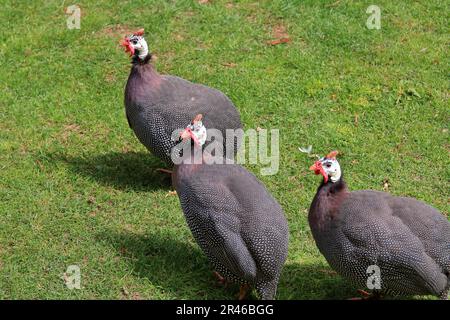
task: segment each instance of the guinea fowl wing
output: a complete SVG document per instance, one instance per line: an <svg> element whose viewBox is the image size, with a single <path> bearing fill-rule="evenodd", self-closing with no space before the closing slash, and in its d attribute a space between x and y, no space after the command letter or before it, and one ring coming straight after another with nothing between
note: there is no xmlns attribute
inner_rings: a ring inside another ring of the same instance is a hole
<svg viewBox="0 0 450 320"><path fill-rule="evenodd" d="M228 144L225 130L242 128L238 111L230 100L220 91L199 84L195 84L175 76L161 76L156 84L150 87L143 87L142 83L131 80L135 85L129 85L130 89L129 97L135 97L133 101L127 98L127 119L141 143L145 145L151 152L171 164L170 155L171 148L177 143L170 138L174 130L185 128L197 114L203 114L205 128L219 130L222 134L223 146L229 155L235 154L240 145L240 139L234 137L234 152L230 152L226 149Z"/></svg>
<svg viewBox="0 0 450 320"><path fill-rule="evenodd" d="M205 126L209 129L214 129L221 130L224 134L226 129L233 129L242 128L239 113L233 103L225 94L218 90L201 84L196 84L175 76L163 76L161 85L158 94L159 95L158 104L165 106L167 110L172 110L172 116L177 114L173 110L178 111L182 110L185 117L183 121L190 121L198 114L203 114ZM183 127L186 125L186 122L181 126Z"/></svg>
<svg viewBox="0 0 450 320"><path fill-rule="evenodd" d="M230 99L225 94L218 90L204 85L191 82L176 76L166 75L162 76L162 80L159 92L162 100L161 102L183 102L189 104L216 107L218 110L224 108L233 107L229 110L236 110L234 105Z"/></svg>
<svg viewBox="0 0 450 320"><path fill-rule="evenodd" d="M189 174L181 173L177 188L186 218L196 240L211 260L229 268L235 277L243 279L252 284L273 288L267 296L271 298L276 290L276 284L283 264L286 259L288 243L288 229L286 220L279 204L275 201L256 177L240 166L234 165L206 165L197 170L189 169ZM186 165L183 170L188 170Z"/></svg>
<svg viewBox="0 0 450 320"><path fill-rule="evenodd" d="M211 261L219 271L226 273L222 268L224 268L236 278L245 280L251 283L255 282L256 272L256 265L249 251L245 242L240 233L242 228L241 222L237 213L241 208L230 191L224 186L214 183L207 184L200 182L191 182L187 185L181 181L179 188L183 190L181 193L190 196L181 198L181 204L186 214L187 222L191 229L194 236L199 244ZM224 274L225 277L230 274Z"/></svg>
<svg viewBox="0 0 450 320"><path fill-rule="evenodd" d="M443 214L436 209L422 202L412 198L400 197L391 197L390 203L394 216L398 217L422 242L427 252L447 273L450 281L450 223Z"/></svg>
<svg viewBox="0 0 450 320"><path fill-rule="evenodd" d="M240 119L239 113L233 103L225 94L218 90L204 85L194 83L175 76L165 75L160 78L158 84L151 87L145 87L139 86L140 90L135 89L133 92L136 97L134 104L142 108L161 109L161 111L166 111L172 116L179 114L183 114L183 123L178 123L176 128L183 127L193 119L199 113L203 114L205 119L210 121L210 123L220 127L210 126L208 128L225 129L234 129L242 127Z"/></svg>
<svg viewBox="0 0 450 320"><path fill-rule="evenodd" d="M270 282L277 278L287 256L289 231L288 232L287 222L281 207L264 186L252 173L240 166L232 166L234 173L227 180L227 186L241 207L240 214L240 219L242 226L241 235L259 270L258 281L263 282Z"/></svg>
<svg viewBox="0 0 450 320"><path fill-rule="evenodd" d="M403 292L413 294L433 294L440 295L445 289L447 281L439 266L427 253L423 244L399 218L394 216L390 207L383 197L377 197L366 193L352 192L340 208L341 218L340 222L342 234L346 237L344 247L348 248L347 254L342 257L347 260L344 264L352 267L359 268L358 272L362 278L367 279L369 275L364 273L371 264L379 267L382 287L394 292Z"/></svg>
<svg viewBox="0 0 450 320"><path fill-rule="evenodd" d="M135 124L133 128L139 140L143 144L153 153L165 161L171 164L171 159L170 157L172 148L177 145L177 141L172 140L172 134L167 123L169 119L159 112L154 110L144 109L142 112L141 116L136 117L134 121Z"/></svg>

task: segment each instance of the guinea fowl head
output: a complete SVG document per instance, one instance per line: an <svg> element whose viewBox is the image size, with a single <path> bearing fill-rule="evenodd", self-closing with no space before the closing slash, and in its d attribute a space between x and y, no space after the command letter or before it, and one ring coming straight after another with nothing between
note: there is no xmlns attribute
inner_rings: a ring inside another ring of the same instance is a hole
<svg viewBox="0 0 450 320"><path fill-rule="evenodd" d="M201 146L205 143L207 135L206 129L202 122L202 118L203 118L202 114L198 114L186 128L181 132L180 136L182 140L192 139L197 146Z"/></svg>
<svg viewBox="0 0 450 320"><path fill-rule="evenodd" d="M149 53L148 50L148 46L146 41L143 36L144 34L144 29L139 29L139 30L128 36L127 36L122 40L121 45L125 47L125 52L129 52L131 57L132 56L136 56L140 58L139 59L143 60L147 57Z"/></svg>
<svg viewBox="0 0 450 320"><path fill-rule="evenodd" d="M322 174L324 178L324 183L327 183L329 178L333 184L334 183L340 180L341 176L341 171L340 166L336 158L338 151L333 151L329 153L329 154L315 162L309 169L314 171L316 175Z"/></svg>

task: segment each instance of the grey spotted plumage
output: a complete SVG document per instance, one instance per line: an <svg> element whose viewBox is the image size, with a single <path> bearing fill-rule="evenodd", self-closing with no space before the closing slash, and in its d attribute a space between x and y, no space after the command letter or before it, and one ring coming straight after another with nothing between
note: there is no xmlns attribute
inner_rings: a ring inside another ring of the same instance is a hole
<svg viewBox="0 0 450 320"><path fill-rule="evenodd" d="M170 165L174 165L171 159L171 149L178 143L172 136L174 130L184 128L194 116L200 113L206 117L205 124L208 128L219 130L222 134L224 155L234 157L240 144L239 135L233 138L233 142L227 142L234 147L234 152L227 152L226 129L242 129L239 112L228 97L218 90L200 84L196 84L175 76L165 75L160 75L149 61L150 56L141 61L136 54L133 58L132 67L125 90L125 106L128 122L139 140L147 149Z"/></svg>
<svg viewBox="0 0 450 320"><path fill-rule="evenodd" d="M434 295L447 300L450 283L450 223L441 213L431 206L412 198L396 197L387 193L367 190L349 192L342 178L334 183L330 180L321 184L311 205L308 218L313 236L320 251L334 270L361 288L367 288L368 279L374 292L383 294L402 295ZM380 273L381 287L375 287L376 282L372 282L373 270L368 270L369 266L378 266Z"/></svg>
<svg viewBox="0 0 450 320"><path fill-rule="evenodd" d="M188 225L196 241L216 270L226 279L230 281L249 285L257 290L261 299L274 299L282 267L287 257L288 243L288 228L286 219L280 206L256 177L241 166L233 164L183 164L174 166L172 179L178 195Z"/></svg>

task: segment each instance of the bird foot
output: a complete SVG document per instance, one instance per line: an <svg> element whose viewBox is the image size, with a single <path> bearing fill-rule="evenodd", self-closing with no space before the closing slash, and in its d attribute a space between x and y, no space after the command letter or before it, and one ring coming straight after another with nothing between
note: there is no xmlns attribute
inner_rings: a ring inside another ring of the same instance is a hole
<svg viewBox="0 0 450 320"><path fill-rule="evenodd" d="M169 174L172 174L173 172L171 170L160 168L156 169L157 173L158 172Z"/></svg>
<svg viewBox="0 0 450 320"><path fill-rule="evenodd" d="M228 286L228 281L221 275L216 271L213 271L213 274L216 279L216 283L219 285L226 287Z"/></svg>
<svg viewBox="0 0 450 320"><path fill-rule="evenodd" d="M380 298L380 297L379 293L370 293L364 290L358 289L357 291L360 296L361 297L356 297L348 299L349 300L376 300Z"/></svg>
<svg viewBox="0 0 450 320"><path fill-rule="evenodd" d="M238 296L238 300L241 300L239 301L246 299L250 291L250 285L246 284L244 284L240 286L240 290Z"/></svg>

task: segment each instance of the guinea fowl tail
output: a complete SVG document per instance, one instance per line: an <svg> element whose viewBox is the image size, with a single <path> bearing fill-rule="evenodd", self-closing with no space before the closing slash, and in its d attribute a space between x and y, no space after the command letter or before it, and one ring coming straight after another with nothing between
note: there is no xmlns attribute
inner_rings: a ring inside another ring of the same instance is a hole
<svg viewBox="0 0 450 320"><path fill-rule="evenodd" d="M270 282L256 283L256 288L261 300L274 300L276 293L277 289L278 279L276 279Z"/></svg>

